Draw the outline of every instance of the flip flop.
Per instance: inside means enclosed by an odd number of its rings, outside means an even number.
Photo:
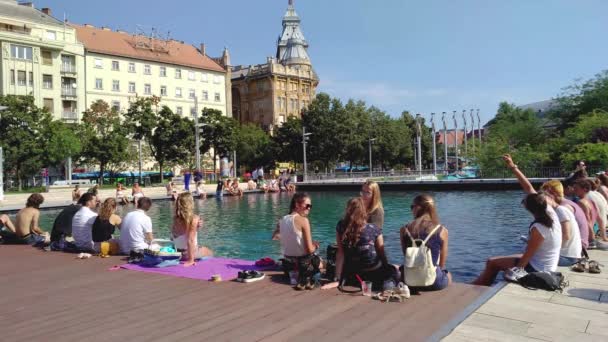
[[[587,260],[580,260],[571,267],[571,270],[575,272],[582,273],[584,273],[587,268],[587,264],[588,264]]]
[[[589,262],[589,270],[588,268],[589,273],[593,274],[597,274],[601,273],[601,270],[599,266],[604,266],[600,264],[596,261],[592,260],[590,261]]]

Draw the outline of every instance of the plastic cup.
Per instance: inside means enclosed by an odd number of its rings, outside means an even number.
[[[297,285],[298,281],[298,272],[296,271],[290,271],[289,274],[290,280],[290,284],[293,285]]]
[[[372,296],[372,289],[373,283],[370,281],[367,281],[363,282],[363,295],[366,296]]]
[[[100,254],[103,258],[104,257],[110,254],[110,243],[108,242],[101,242],[100,247]]]

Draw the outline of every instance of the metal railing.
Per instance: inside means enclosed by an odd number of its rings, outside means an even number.
[[[78,115],[76,112],[70,111],[63,111],[62,115],[62,119],[67,120],[76,120],[78,119]]]
[[[72,87],[73,86],[62,86],[61,92],[62,96],[77,96],[77,89]]]
[[[68,73],[76,73],[76,65],[72,64],[68,64],[64,63],[61,66],[61,72]]]

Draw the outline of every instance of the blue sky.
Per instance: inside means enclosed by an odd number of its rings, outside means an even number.
[[[396,116],[406,109],[427,116],[433,112],[480,108],[483,120],[492,118],[500,101],[522,104],[549,99],[576,80],[589,78],[608,67],[608,1],[524,0],[496,1],[484,0],[441,1],[379,0],[295,0],[296,9],[302,19],[303,31],[310,44],[309,52],[321,81],[319,89],[345,100],[349,98],[362,99]],[[233,64],[259,64],[275,53],[276,40],[281,31],[281,19],[287,6],[287,0],[176,0],[172,1],[154,0],[40,0],[35,2],[36,7],[50,7],[56,17],[63,18],[64,11],[70,21],[123,29],[134,32],[138,24],[148,28],[154,27],[163,32],[170,31],[173,38],[194,44],[207,43],[208,55],[219,55],[225,45],[230,49]]]

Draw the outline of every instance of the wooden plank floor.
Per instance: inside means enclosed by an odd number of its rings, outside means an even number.
[[[608,269],[603,268],[601,274],[577,273],[573,272],[566,267],[561,267],[560,272],[564,273],[570,285],[561,293],[540,290],[536,291],[528,290],[516,284],[508,284],[457,327],[444,341],[608,341]],[[608,266],[608,251],[589,250],[590,258],[599,262]]]
[[[380,303],[363,296],[343,294],[335,290],[294,291],[275,274],[260,282],[249,284],[233,282],[214,283],[125,270],[107,271],[111,266],[123,263],[120,258],[77,260],[74,255],[54,252],[45,252],[26,246],[2,246],[0,250],[0,328],[3,341],[108,341],[112,340],[129,341],[276,341],[338,341],[342,340],[357,341],[424,341],[438,331],[486,292],[487,288],[456,284],[443,291],[414,296],[405,303]]]

